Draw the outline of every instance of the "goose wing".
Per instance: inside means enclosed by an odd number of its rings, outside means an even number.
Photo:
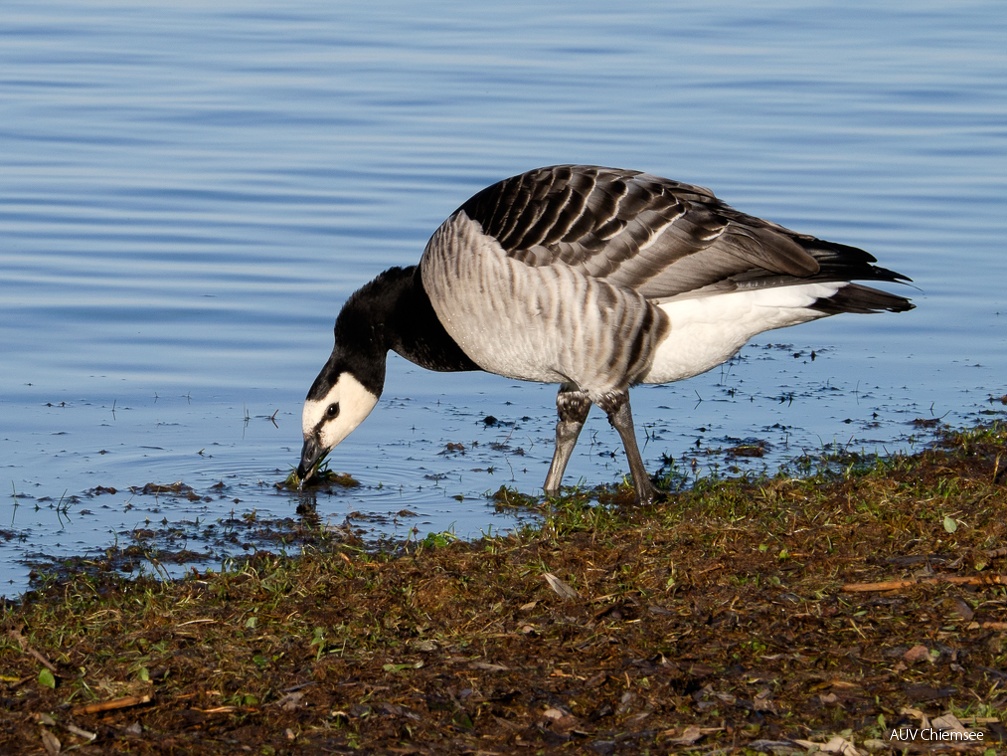
[[[875,258],[865,251],[799,234],[773,223],[734,210],[704,188],[640,172],[594,166],[560,165],[537,169],[504,180],[477,193],[459,209],[497,240],[508,255],[532,266],[569,266],[584,273],[637,291],[652,300],[663,300],[704,291],[727,291],[743,287],[777,286],[812,280],[908,280],[904,276],[873,265]]]

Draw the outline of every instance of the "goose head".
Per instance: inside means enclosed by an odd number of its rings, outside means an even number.
[[[303,447],[297,473],[302,485],[313,476],[318,466],[332,449],[344,440],[370,413],[378,402],[380,389],[367,388],[366,384],[351,372],[339,368],[331,369],[328,364],[316,380],[308,394],[302,412]]]

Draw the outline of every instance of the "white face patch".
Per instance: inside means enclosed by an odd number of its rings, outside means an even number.
[[[319,446],[326,451],[330,450],[346,438],[370,413],[378,401],[378,397],[367,389],[352,375],[344,372],[339,377],[326,396],[318,400],[309,400],[305,402],[302,414],[302,431],[305,439],[315,436]]]

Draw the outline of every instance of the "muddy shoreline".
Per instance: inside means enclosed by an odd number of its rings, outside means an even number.
[[[78,570],[2,606],[0,651],[0,752],[57,753],[72,747],[85,753],[806,753],[813,742],[838,752],[1002,752],[1007,734],[1007,428],[999,424],[951,433],[920,454],[887,458],[835,457],[800,478],[784,475],[703,481],[644,511],[632,508],[626,489],[599,489],[543,505],[503,490],[502,505],[541,507],[541,520],[503,536],[462,543],[445,533],[375,551],[350,531],[317,537],[297,557],[261,550],[225,571],[192,570],[180,580],[128,579],[115,569]],[[897,738],[923,732],[951,733],[942,740]]]

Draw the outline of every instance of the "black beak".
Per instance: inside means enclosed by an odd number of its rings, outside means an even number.
[[[300,487],[303,487],[306,482],[313,476],[319,463],[323,460],[326,455],[328,450],[322,448],[316,441],[313,435],[305,439],[302,449],[301,459],[297,469],[297,474],[300,480]]]

